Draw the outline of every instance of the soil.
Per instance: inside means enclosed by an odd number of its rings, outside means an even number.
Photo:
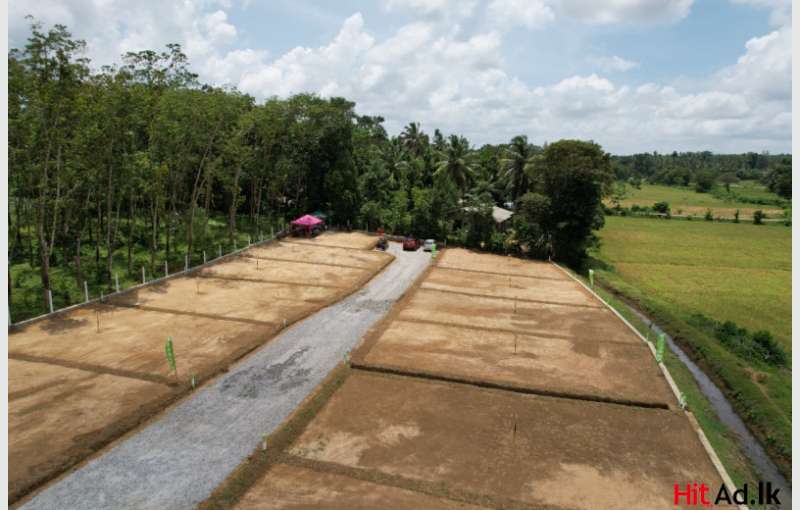
[[[348,246],[366,246],[375,238],[360,234],[326,234],[301,247],[284,248],[280,242],[244,251],[245,257],[228,258],[211,266],[118,296],[102,304],[92,304],[27,324],[9,333],[9,441],[11,502],[80,460],[151,415],[188,388],[192,374],[200,381],[212,376],[268,340],[285,327],[356,290],[384,268],[394,258],[386,253],[326,248],[321,241]],[[178,375],[170,373],[164,352],[167,337],[173,338]],[[271,252],[295,261],[259,260],[247,256]]]
[[[687,419],[679,412],[539,396],[403,377],[354,372],[290,449],[291,454],[328,467],[332,464],[369,473],[402,477],[412,487],[416,481],[428,481],[443,487],[535,505],[574,509],[627,508],[673,509],[673,484],[699,481],[717,488],[722,483]]]
[[[239,502],[235,508],[243,510],[293,510],[319,508],[348,510],[353,509],[363,509],[388,508],[400,510],[435,509],[450,510],[461,509],[468,510],[481,508],[401,488],[373,483],[333,473],[325,473],[306,468],[277,463]]]
[[[418,373],[477,382],[489,382],[547,394],[563,394],[571,397],[668,406],[674,402],[674,396],[652,359],[652,354],[645,345],[566,339],[517,334],[502,331],[476,330],[470,328],[413,323],[396,320],[380,333],[364,358],[364,365],[409,373]]]

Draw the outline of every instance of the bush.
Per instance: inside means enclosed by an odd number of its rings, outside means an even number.
[[[657,213],[666,214],[670,213],[670,208],[668,203],[664,201],[660,202],[656,202],[652,207],[652,210]]]
[[[770,333],[762,330],[753,334],[752,339],[755,353],[760,359],[766,363],[775,366],[785,366],[787,363],[787,355],[781,346],[775,341]]]
[[[738,327],[732,320],[716,324],[714,335],[727,349],[740,357],[754,359],[772,366],[786,366],[788,357],[781,345],[777,343],[768,331],[759,331],[751,335],[747,329]]]
[[[754,224],[759,225],[763,224],[763,220],[767,217],[765,213],[764,214],[762,210],[756,210],[753,215],[753,220]]]
[[[711,210],[709,209],[708,208],[705,214],[705,220],[708,221],[713,221],[714,218]]]

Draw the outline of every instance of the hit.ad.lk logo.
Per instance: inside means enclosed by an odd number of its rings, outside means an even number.
[[[780,488],[772,489],[772,482],[759,482],[757,492],[751,491],[751,486],[746,483],[740,489],[730,492],[724,484],[720,486],[715,495],[711,487],[703,483],[674,484],[673,495],[674,506],[709,506],[722,504],[731,505],[781,505],[778,495]]]

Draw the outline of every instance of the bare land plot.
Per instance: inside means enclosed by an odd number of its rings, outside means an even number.
[[[503,330],[515,333],[553,337],[599,341],[610,341],[641,344],[640,340],[635,334],[623,327],[618,318],[608,309],[525,302],[510,299],[480,296],[452,295],[420,287],[397,316],[401,320],[430,322],[483,329]]]
[[[226,259],[207,268],[128,293],[101,304],[86,306],[30,323],[9,333],[9,357],[17,362],[10,367],[11,396],[25,396],[10,400],[10,481],[12,501],[72,465],[159,410],[171,400],[187,392],[192,374],[201,380],[214,375],[245,354],[265,343],[286,325],[300,319],[358,289],[394,258],[390,255],[376,252],[363,256],[357,249],[333,250],[311,244],[294,254],[295,262],[261,261],[240,257]],[[173,337],[179,378],[170,374],[163,349],[167,336]],[[336,259],[354,267],[340,267],[313,263],[321,257],[315,250],[336,251]],[[369,236],[347,234],[344,242],[355,244],[359,236],[371,240]],[[67,391],[70,396],[63,401],[49,395]],[[41,394],[42,400],[28,406],[24,402]],[[335,241],[339,238],[332,234],[322,237]]]
[[[325,473],[302,467],[283,464],[276,464],[239,502],[235,508],[246,510],[282,510],[308,508],[319,508],[348,510],[353,509],[371,510],[377,508],[388,508],[400,510],[435,509],[451,510],[460,509],[468,510],[482,508],[471,505],[467,505],[401,488],[373,483],[333,473]]]
[[[602,307],[590,294],[570,280],[565,280],[530,278],[517,278],[513,275],[503,276],[496,274],[477,274],[469,272],[455,271],[435,267],[427,275],[421,287],[426,289],[480,296],[497,297],[522,301],[532,301],[556,304],[568,304],[577,306]]]
[[[495,273],[508,276],[521,277],[546,278],[563,279],[563,274],[556,268],[549,264],[526,261],[518,258],[481,253],[459,248],[450,248],[443,251],[437,262],[437,267],[473,272]]]
[[[40,483],[59,471],[91,454],[97,445],[109,440],[137,424],[141,416],[153,412],[177,391],[166,385],[128,377],[123,377],[54,365],[15,360],[9,358],[9,498],[13,500],[26,492],[28,488]]]
[[[327,265],[335,265],[365,269],[371,267],[383,258],[381,252],[373,251],[360,251],[348,250],[320,245],[314,245],[314,250],[309,250],[307,244],[301,244],[290,242],[294,239],[288,239],[289,242],[276,242],[261,246],[254,247],[244,252],[246,256],[259,257],[269,260],[302,261],[311,264],[315,263]]]
[[[374,248],[378,241],[378,237],[368,235],[361,233],[353,232],[349,233],[339,232],[334,233],[330,232],[326,232],[317,237],[311,238],[294,237],[286,238],[286,242],[307,244],[311,244],[319,246],[324,246],[355,249],[362,250],[370,250]]]
[[[410,488],[419,483],[506,501],[578,509],[617,508],[673,509],[672,484],[699,479],[719,488],[721,481],[686,417],[678,412],[537,396],[413,378],[358,372],[352,374],[300,436],[290,451],[294,455],[329,466],[334,464],[381,476],[385,475],[405,478]]]
[[[623,402],[666,407],[674,403],[674,396],[652,359],[652,353],[643,345],[596,342],[518,334],[502,331],[478,330],[462,327],[409,323],[396,319],[383,330],[374,331],[364,344],[365,355],[360,351],[353,362],[394,372],[410,373],[482,383],[490,383],[543,394],[564,395],[593,400]]]

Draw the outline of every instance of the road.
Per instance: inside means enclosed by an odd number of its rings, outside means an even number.
[[[21,507],[25,509],[180,509],[191,509],[207,497],[241,461],[256,448],[261,436],[273,432],[315,388],[359,341],[369,328],[380,319],[429,264],[430,254],[422,252],[402,252],[398,243],[390,243],[390,251],[397,259],[358,292],[294,325],[233,367],[222,377],[209,384],[141,430],[44,490]]]

